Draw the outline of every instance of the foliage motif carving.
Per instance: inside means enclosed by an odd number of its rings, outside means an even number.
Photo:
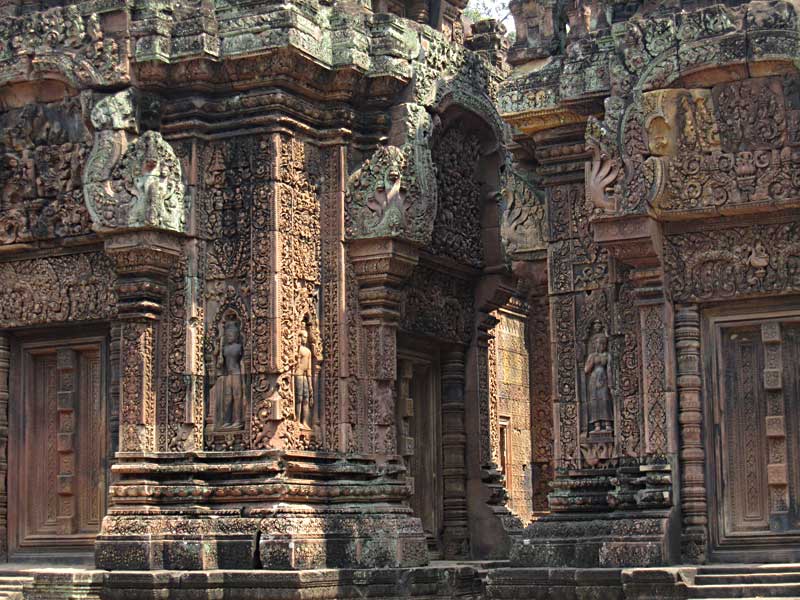
[[[662,456],[666,454],[668,445],[667,434],[667,415],[665,381],[665,354],[664,331],[665,325],[662,313],[662,306],[653,305],[643,308],[644,346],[644,353],[645,381],[647,404],[646,408],[647,432],[647,446],[649,453]]]
[[[532,464],[532,508],[534,512],[543,512],[548,509],[547,496],[550,490],[549,485],[553,475],[553,440],[552,365],[550,338],[550,305],[545,298],[533,304],[529,320],[531,388],[531,424],[533,432]]]
[[[638,308],[635,302],[634,287],[625,272],[619,288],[616,305],[617,327],[622,335],[620,354],[619,385],[617,392],[620,402],[620,423],[617,432],[619,454],[623,456],[642,456],[641,416],[640,371],[639,345],[640,333]]]
[[[576,385],[576,354],[575,331],[575,301],[573,295],[559,295],[555,300],[553,316],[554,331],[556,336],[557,390],[559,416],[558,420],[560,449],[560,456],[563,461],[576,457],[577,447],[578,423]]]

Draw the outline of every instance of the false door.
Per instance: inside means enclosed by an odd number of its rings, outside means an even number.
[[[410,503],[415,515],[421,519],[428,543],[430,558],[439,558],[441,553],[441,534],[443,515],[442,498],[440,412],[438,363],[432,355],[402,350],[398,352],[398,371],[400,388],[400,418],[405,430],[401,435],[401,446],[413,484],[413,492]]]
[[[716,519],[714,537],[716,559],[741,561],[800,560],[800,400],[800,322],[795,318],[773,318],[717,322],[715,329],[716,346],[716,389],[713,415],[716,473]]]
[[[106,508],[107,430],[105,380],[106,343],[104,338],[82,338],[77,340],[47,341],[23,341],[17,347],[12,365],[15,382],[9,409],[9,547],[11,559],[33,556],[90,552]]]

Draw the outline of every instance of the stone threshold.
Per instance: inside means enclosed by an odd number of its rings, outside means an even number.
[[[163,599],[190,600],[343,600],[368,598],[376,600],[419,599],[497,600],[506,599],[634,600],[702,598],[702,586],[694,584],[701,573],[748,574],[783,572],[800,574],[800,564],[680,566],[624,569],[598,568],[531,568],[509,567],[505,561],[435,561],[425,567],[370,569],[319,569],[296,571],[243,570],[175,571],[105,571],[89,567],[20,563],[0,566],[0,597],[27,600],[85,599],[90,600],[159,600]]]

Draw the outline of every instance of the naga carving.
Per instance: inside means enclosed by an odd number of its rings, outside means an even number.
[[[95,106],[91,117],[95,132],[95,141],[83,175],[85,200],[95,228],[101,230],[149,227],[183,232],[185,223],[184,189],[180,164],[172,148],[157,131],[147,131],[139,136],[134,93],[125,91],[104,98]]]
[[[418,171],[413,146],[409,144],[401,148],[394,146],[380,147],[373,154],[348,180],[346,196],[346,231],[349,238],[400,237],[422,243],[428,240],[436,207],[434,198],[429,195],[431,187],[425,174]]]
[[[613,194],[609,194],[609,190],[614,184],[618,178],[621,170],[617,159],[609,154],[600,141],[600,136],[587,133],[587,148],[591,154],[591,161],[586,164],[586,200],[596,213],[610,213],[615,211],[617,207]],[[594,125],[599,128],[599,124],[595,122]],[[591,123],[588,131],[592,131]]]
[[[501,220],[501,236],[507,253],[512,255],[526,251],[543,250],[547,247],[546,229],[547,225],[545,200],[543,195],[537,193],[531,184],[516,173],[512,173],[507,184],[504,195],[505,204]]]

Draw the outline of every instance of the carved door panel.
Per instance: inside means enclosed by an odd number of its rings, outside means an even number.
[[[9,415],[9,542],[11,557],[49,553],[90,551],[106,510],[108,438],[106,406],[106,344],[103,338],[84,338],[73,341],[22,342],[15,353],[16,377]]]
[[[800,466],[798,452],[800,424],[800,373],[800,323],[788,318],[720,323],[716,329],[717,352],[716,393],[712,422],[716,439],[716,484],[717,496],[716,551],[720,558],[762,561],[795,559],[800,545],[800,520],[798,516],[798,499],[800,495]]]
[[[414,492],[411,499],[411,506],[416,516],[420,518],[428,540],[429,550],[434,558],[440,555],[441,549],[440,539],[442,526],[442,500],[440,414],[439,387],[437,363],[430,357],[416,354],[412,355],[404,354],[400,359],[401,386],[403,384],[401,376],[405,375],[408,394],[407,400],[408,406],[407,413],[404,417],[407,426],[408,438],[404,444],[410,476],[413,478]]]

